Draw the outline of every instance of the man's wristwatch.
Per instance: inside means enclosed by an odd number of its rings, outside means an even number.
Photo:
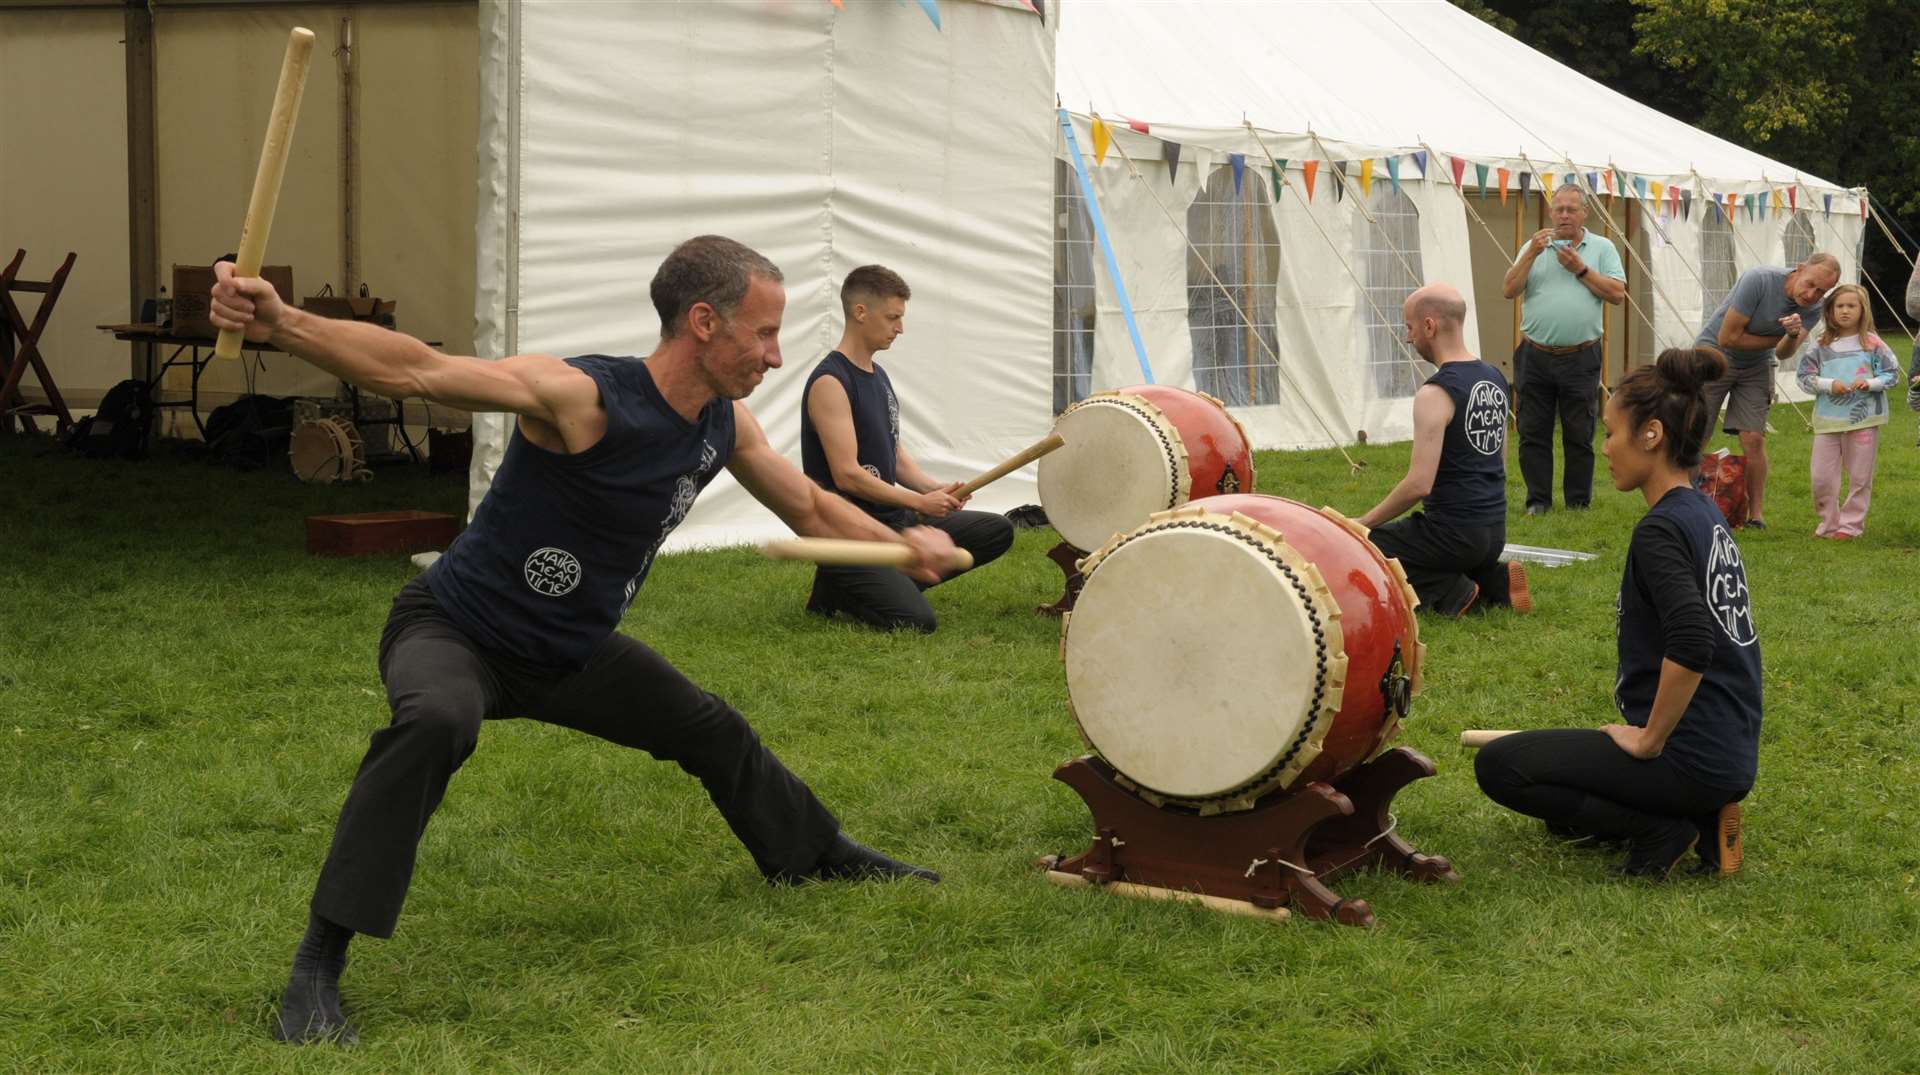
[[[1583,266],[1581,270],[1575,274],[1576,279],[1583,279],[1590,271],[1590,266]]]

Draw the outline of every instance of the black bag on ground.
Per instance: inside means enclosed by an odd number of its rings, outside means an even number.
[[[293,424],[293,400],[289,397],[248,395],[213,410],[205,422],[205,433],[210,459],[243,471],[285,465]]]
[[[141,459],[145,456],[154,416],[151,389],[147,381],[128,378],[113,386],[104,396],[95,414],[75,423],[66,440],[67,446],[79,454],[91,458]]]

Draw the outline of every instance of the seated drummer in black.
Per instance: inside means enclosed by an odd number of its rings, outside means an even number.
[[[1725,374],[1725,361],[1715,350],[1672,349],[1621,379],[1604,409],[1604,454],[1617,489],[1642,492],[1649,509],[1633,530],[1616,603],[1617,668],[1612,699],[1625,723],[1598,728],[1525,731],[1497,739],[1482,749],[1474,766],[1481,789],[1498,804],[1545,821],[1549,831],[1563,838],[1629,845],[1622,872],[1662,879],[1699,843],[1702,872],[1732,873],[1741,859],[1740,803],[1755,782],[1762,715],[1762,665],[1743,563],[1731,530],[1714,502],[1691,486],[1712,416],[1702,388]]]
[[[854,269],[842,284],[841,300],[846,323],[838,348],[823,359],[810,375],[801,414],[802,470],[825,489],[839,493],[887,527],[899,529],[920,523],[943,531],[981,567],[1005,553],[1013,541],[1013,525],[1002,515],[962,510],[967,499],[956,495],[961,482],[941,483],[924,473],[899,439],[899,405],[886,372],[874,359],[904,331],[904,312],[912,292],[901,276],[877,264]],[[935,584],[889,568],[818,566],[806,610],[827,616],[839,611],[876,628],[934,631],[937,618],[922,591]]]
[[[214,324],[273,344],[344,380],[391,398],[420,397],[473,411],[518,415],[503,462],[469,526],[437,562],[396,597],[378,651],[393,721],[375,734],[346,798],[284,995],[274,1034],[284,1041],[352,1042],[357,1036],[341,1010],[338,983],[354,933],[391,937],[413,874],[419,841],[453,774],[474,750],[484,720],[525,716],[647,751],[697,777],[760,871],[772,882],[911,877],[937,882],[935,873],[893,860],[846,837],[834,815],[763,744],[739,712],[689,681],[654,650],[616,631],[663,543],[722,465],[797,533],[907,543],[918,557],[910,573],[930,584],[954,549],[946,534],[925,527],[893,531],[807,479],[771,446],[743,400],[780,361],[778,336],[785,300],[780,271],[760,254],[730,239],[704,235],[681,244],[662,264],[650,286],[663,340],[647,358],[521,356],[492,361],[444,355],[409,337],[367,324],[315,317],[281,304],[271,286],[218,265],[211,307]]]
[[[1384,555],[1398,559],[1420,600],[1420,610],[1454,618],[1490,606],[1508,606],[1523,614],[1533,608],[1523,564],[1498,561],[1505,546],[1506,486],[1505,456],[1508,384],[1498,369],[1476,358],[1465,347],[1463,333],[1467,305],[1455,287],[1438,282],[1419,289],[1406,299],[1402,311],[1409,344],[1437,370],[1414,395],[1412,455],[1406,475],[1382,500],[1357,521],[1370,529],[1370,540]],[[1425,508],[1402,519],[1395,518],[1422,501]]]

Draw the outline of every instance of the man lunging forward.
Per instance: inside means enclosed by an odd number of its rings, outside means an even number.
[[[393,718],[373,737],[343,807],[274,1029],[282,1041],[354,1041],[337,985],[354,933],[391,937],[413,873],[417,845],[453,774],[474,749],[484,719],[522,716],[568,727],[675,762],[698,779],[766,878],[778,882],[938,875],[886,857],[847,838],[832,813],[761,742],[739,712],[689,681],[652,649],[615,631],[665,539],[722,465],[799,534],[906,542],[918,557],[912,575],[930,583],[954,547],[946,534],[924,527],[895,532],[808,480],[772,448],[743,400],[781,359],[777,340],[785,301],[780,270],[757,252],[724,237],[704,236],[684,242],[664,261],[650,285],[663,339],[647,358],[519,356],[493,361],[447,356],[405,336],[367,324],[319,318],[281,304],[271,286],[218,265],[210,315],[217,326],[270,342],[349,382],[391,398],[418,397],[474,411],[508,411],[519,416],[503,462],[469,526],[434,566],[399,593],[380,641],[379,664]]]

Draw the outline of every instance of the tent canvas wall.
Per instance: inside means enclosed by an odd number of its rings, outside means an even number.
[[[1308,447],[1410,434],[1408,358],[1391,339],[1403,294],[1424,281],[1460,284],[1474,309],[1468,344],[1504,363],[1514,343],[1510,304],[1499,296],[1499,279],[1523,236],[1539,228],[1540,192],[1574,177],[1599,200],[1587,224],[1621,242],[1635,302],[1609,314],[1610,369],[1614,374],[1667,346],[1690,342],[1707,308],[1741,270],[1818,248],[1837,255],[1846,280],[1857,277],[1862,195],[1716,138],[1628,99],[1534,51],[1443,0],[1293,0],[1255,5],[1064,0],[1057,49],[1057,83],[1075,137],[1056,141],[1063,164],[1081,151],[1156,377],[1176,385],[1267,384],[1267,397],[1228,397],[1260,447]],[[1055,284],[1092,299],[1060,329],[1079,349],[1056,348],[1056,373],[1084,392],[1140,379],[1113,274],[1094,256],[1061,260]],[[1083,197],[1073,167],[1055,170],[1063,204]],[[1480,198],[1479,168],[1493,189],[1505,170],[1508,195]],[[1236,292],[1256,307],[1244,318],[1223,300]],[[1073,363],[1092,354],[1089,375],[1073,378]],[[1733,195],[1737,206],[1719,216],[1709,205]],[[1679,189],[1690,202],[1652,198]]]
[[[318,39],[268,251],[269,263],[293,265],[296,290],[311,295],[328,283],[339,292],[349,235],[356,245],[360,276],[382,297],[397,299],[400,328],[463,353],[473,347],[477,24],[471,3],[201,4],[154,0],[152,94],[158,282],[169,285],[172,264],[206,264],[237,245],[288,33],[297,24],[314,29]],[[128,98],[125,4],[85,1],[57,6],[0,1],[0,99],[22,104],[0,110],[0,244],[30,252],[22,275],[43,280],[69,249],[79,257],[43,342],[55,379],[70,401],[89,406],[133,368],[129,348],[94,327],[133,320],[129,291]],[[202,411],[244,392],[333,395],[334,379],[293,358],[268,355],[264,364],[215,363],[201,381]],[[185,370],[170,371],[169,388],[185,389]],[[175,432],[191,436],[193,424],[180,414]],[[354,92],[342,93],[350,62]],[[342,49],[351,22],[352,50]]]
[[[900,272],[914,290],[904,334],[882,358],[900,397],[902,440],[932,475],[968,478],[1045,434],[1048,428],[1049,208],[1053,86],[1051,26],[1019,3],[947,2],[937,28],[917,5],[856,4],[840,9],[823,3],[710,3],[483,4],[483,221],[506,222],[482,241],[480,353],[649,354],[659,336],[647,282],[674,244],[698,233],[723,233],[765,252],[785,273],[784,367],[770,374],[748,402],[778,451],[798,459],[799,407],[808,371],[839,340],[839,282],[855,266],[878,261]],[[724,474],[703,496],[669,548],[749,540],[785,530]],[[506,423],[494,417],[477,426],[473,495],[483,494],[505,442]],[[1033,498],[1031,471],[983,490],[975,505],[1002,510]]]

